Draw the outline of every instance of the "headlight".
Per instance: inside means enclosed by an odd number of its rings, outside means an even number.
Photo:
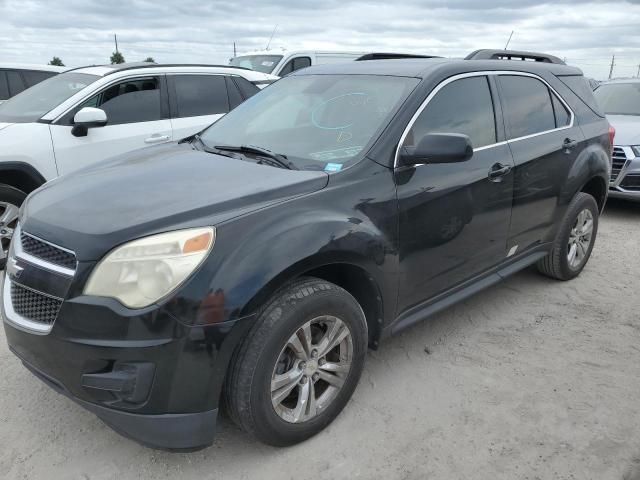
[[[150,236],[127,243],[111,251],[97,266],[91,275],[84,291],[84,295],[90,295],[115,298],[129,308],[142,308],[153,304],[173,291],[184,282],[203,261],[215,243],[215,228],[207,227],[171,232]]]
[[[640,157],[640,146],[633,146],[631,147],[636,157]]]

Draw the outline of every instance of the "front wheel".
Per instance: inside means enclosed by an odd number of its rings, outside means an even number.
[[[354,391],[362,372],[367,345],[367,324],[362,310],[357,302],[348,292],[334,284],[319,279],[309,278],[294,282],[268,302],[234,358],[225,390],[227,407],[231,417],[239,426],[265,443],[278,446],[292,445],[313,436],[327,426],[342,410]]]
[[[584,268],[589,259],[593,249],[598,229],[599,213],[598,205],[593,197],[586,193],[580,192],[575,197],[568,208],[548,256],[541,260],[537,265],[540,272],[550,277],[562,280],[569,280],[579,275]]]
[[[12,238],[14,230],[17,224],[19,209],[26,197],[25,193],[13,187],[6,185],[0,185],[0,269],[3,269],[6,263],[7,256],[10,242]]]

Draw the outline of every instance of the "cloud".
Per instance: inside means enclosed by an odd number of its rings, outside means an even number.
[[[635,75],[640,63],[640,0],[586,2],[574,0],[562,0],[546,3],[530,0],[407,0],[396,2],[385,0],[325,0],[318,2],[295,0],[250,0],[241,2],[188,0],[60,0],[54,3],[41,0],[0,0],[0,61],[45,63],[55,54],[71,66],[106,63],[114,49],[113,34],[117,32],[120,50],[128,61],[138,61],[150,56],[161,62],[189,62],[226,63],[236,42],[239,52],[264,48],[277,24],[272,47],[428,53],[446,56],[463,56],[478,48],[503,48],[511,32],[515,31],[510,48],[545,51],[557,55],[582,68],[589,75],[602,79],[608,75],[611,54],[617,53],[616,75]]]

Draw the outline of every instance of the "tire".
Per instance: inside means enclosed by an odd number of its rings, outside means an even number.
[[[366,319],[358,303],[348,292],[334,284],[316,278],[304,278],[287,286],[274,295],[259,312],[256,322],[236,352],[225,384],[225,404],[230,417],[241,428],[265,443],[276,446],[287,446],[301,442],[318,433],[334,420],[345,406],[355,390],[363,369],[368,340]],[[306,335],[297,336],[302,326],[320,319],[326,323],[312,323],[309,329],[312,335],[311,350],[319,352],[313,361],[312,354],[303,356],[309,360],[303,363],[291,346]],[[323,358],[323,339],[337,328],[347,328],[349,335]],[[350,358],[350,366],[345,373],[332,373],[325,369],[341,364],[344,368]],[[272,380],[286,378],[294,381],[287,380],[286,385],[272,393]],[[310,396],[303,397],[310,390],[314,395],[317,414],[306,417],[312,406]],[[342,386],[338,388],[327,382],[325,377]],[[274,402],[281,394],[283,399],[277,406]],[[287,385],[296,385],[286,394]],[[309,399],[306,403],[299,402],[301,398]],[[338,319],[341,323],[335,322],[332,318]]]
[[[538,262],[537,267],[540,273],[555,279],[566,281],[574,278],[581,273],[589,259],[595,243],[598,228],[599,212],[596,200],[590,195],[580,191],[574,198],[570,204],[554,241],[549,255]],[[592,222],[589,239],[587,248],[578,238],[578,243],[582,243],[581,247],[576,242],[576,251],[579,252],[580,258],[574,257],[574,260],[569,260],[572,248],[570,242],[575,242],[577,237],[585,238],[575,234],[582,232],[578,228],[579,215],[588,211],[585,217],[586,220],[590,214]]]
[[[14,209],[20,207],[24,201],[27,195],[22,191],[16,188],[6,185],[0,185],[0,270],[4,268],[6,264],[6,259],[13,230],[17,223],[17,211]]]

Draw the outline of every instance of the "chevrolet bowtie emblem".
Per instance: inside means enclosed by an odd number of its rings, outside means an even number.
[[[6,266],[6,269],[8,277],[13,280],[18,280],[20,277],[24,269],[18,265],[18,261],[14,258],[10,258]]]

